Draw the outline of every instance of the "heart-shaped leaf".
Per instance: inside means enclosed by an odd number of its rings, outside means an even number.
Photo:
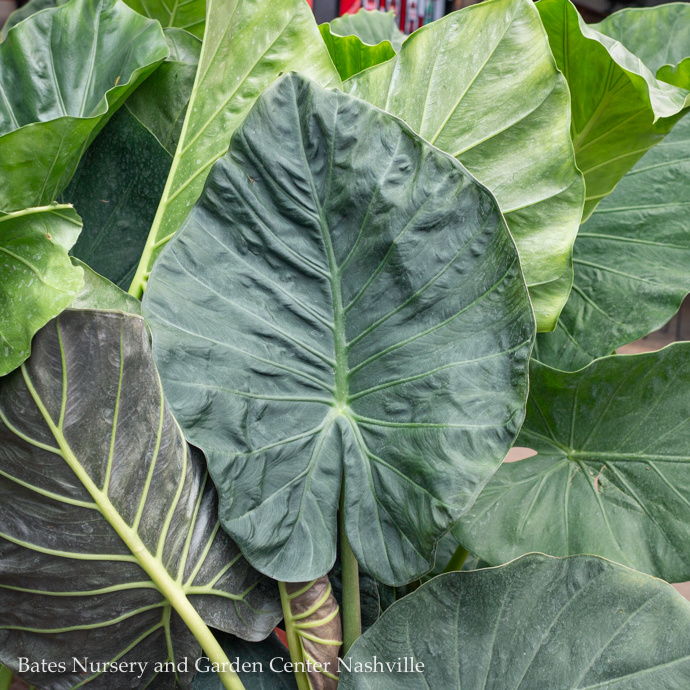
[[[368,45],[375,45],[388,41],[397,54],[406,38],[405,34],[399,29],[396,14],[392,11],[385,12],[377,11],[368,11],[363,8],[353,15],[349,13],[334,19],[329,23],[331,33],[338,36],[356,36],[364,43]]]
[[[310,7],[302,0],[207,0],[209,28],[205,35],[198,70],[170,175],[139,266],[130,290],[134,296],[141,297],[154,262],[163,246],[177,231],[201,193],[206,179],[214,162],[226,153],[231,136],[243,120],[262,91],[285,72],[298,71],[325,86],[340,86],[340,79],[321,38]]]
[[[609,688],[624,690],[660,689],[683,690],[690,681],[690,605],[668,584],[591,555],[556,560],[536,553],[499,568],[445,574],[434,579],[387,610],[378,622],[357,641],[344,661],[339,690],[401,690],[466,688],[473,690],[589,690]]]
[[[541,0],[537,4],[556,62],[568,81],[572,103],[572,135],[578,166],[585,176],[586,198],[583,219],[587,219],[602,198],[612,192],[616,184],[649,149],[659,143],[690,106],[690,83],[674,86],[658,80],[648,66],[616,40],[587,25],[569,0]],[[640,22],[652,19],[657,15],[646,10],[639,17]]]
[[[406,583],[432,568],[435,542],[458,520],[504,457],[521,423],[525,403],[527,365],[534,325],[515,247],[493,197],[452,158],[426,143],[399,120],[360,100],[291,75],[266,91],[232,140],[229,153],[216,165],[202,196],[179,235],[156,265],[143,305],[154,335],[154,349],[168,398],[189,439],[204,450],[221,497],[220,518],[252,564],[279,581],[308,581],[327,573],[335,561],[336,513],[342,485],[347,536],[361,566],[376,578],[392,584]]]
[[[614,191],[597,207],[588,221],[580,228],[574,250],[575,281],[571,294],[554,333],[538,335],[534,356],[541,361],[559,369],[571,371],[585,366],[594,359],[610,354],[618,347],[642,337],[663,326],[679,308],[684,297],[690,290],[690,197],[690,116],[678,123],[664,141],[650,150],[622,180]]]
[[[35,336],[31,360],[0,382],[0,661],[17,671],[18,657],[64,663],[66,668],[23,673],[22,677],[35,685],[68,688],[101,675],[95,671],[83,676],[71,661],[73,656],[97,662],[149,662],[138,682],[142,688],[155,678],[154,662],[190,660],[188,672],[178,671],[180,683],[188,688],[200,646],[184,623],[188,624],[209,654],[209,638],[216,644],[203,622],[253,640],[266,637],[280,618],[276,589],[249,566],[217,523],[217,497],[199,453],[188,446],[163,397],[142,318],[121,313],[67,310]],[[111,671],[97,682],[109,689],[132,688],[132,673]]]
[[[344,80],[368,68],[381,63],[395,56],[395,52],[388,40],[375,45],[366,44],[358,37],[353,35],[347,36],[339,36],[331,32],[330,25],[326,23],[319,26],[322,37],[340,77]]]
[[[68,4],[33,15],[11,30],[0,46],[0,209],[11,210],[46,204],[56,199],[72,177],[84,149],[133,88],[168,55],[168,48],[159,24],[140,16],[118,0],[72,0]]]
[[[82,227],[81,220],[71,207],[55,205],[10,213],[0,213],[0,376],[5,375],[20,365],[30,355],[31,341],[35,333],[70,304],[84,286],[82,270],[71,263],[67,253],[76,242]]]
[[[567,84],[555,65],[539,16],[530,0],[489,0],[452,14],[418,30],[406,40],[397,58],[353,77],[345,85],[346,90],[405,120],[412,128],[431,143],[456,157],[475,177],[495,194],[516,241],[540,330],[552,331],[572,285],[572,247],[580,220],[584,193],[582,178],[576,167],[569,131],[570,117]]]
[[[516,444],[537,450],[536,456],[503,465],[490,481],[469,513],[453,531],[461,543],[492,564],[503,563],[526,552],[539,551],[557,556],[592,552],[672,582],[690,580],[690,549],[686,530],[690,519],[690,423],[690,404],[687,393],[690,382],[690,345],[683,342],[655,353],[601,358],[577,373],[563,373],[533,361],[531,368],[528,414]]]

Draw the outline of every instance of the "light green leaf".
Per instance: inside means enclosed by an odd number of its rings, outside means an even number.
[[[80,260],[72,257],[72,264],[83,269],[84,287],[74,300],[69,306],[73,309],[91,309],[105,311],[121,311],[128,314],[141,315],[141,302],[119,288],[106,278],[100,275]]]
[[[468,508],[504,456],[521,423],[526,396],[526,372],[534,325],[515,247],[493,197],[451,157],[425,142],[396,118],[339,91],[325,89],[292,75],[267,90],[234,136],[228,153],[214,168],[204,192],[181,231],[157,262],[143,303],[167,396],[189,439],[204,450],[221,497],[220,518],[252,564],[279,581],[308,581],[327,573],[335,560],[336,514],[343,477],[345,531],[360,565],[376,578],[391,584],[407,583],[433,567],[435,543]]]
[[[139,13],[145,16],[159,21],[164,28],[173,27],[183,29],[200,38],[204,35],[206,4],[206,0],[177,0],[173,1],[157,0],[124,0],[127,4]]]
[[[435,690],[446,689],[491,690],[652,690],[685,690],[690,680],[690,604],[667,584],[592,555],[557,559],[534,553],[502,567],[470,572],[456,572],[439,576],[388,609],[379,620],[352,648],[343,666],[352,665],[352,672],[343,671],[339,690]],[[410,663],[424,664],[420,672],[386,672],[385,662],[396,664],[399,658],[410,670]],[[375,657],[384,670],[355,672],[356,664],[373,664]]]
[[[390,42],[395,52],[399,51],[406,38],[405,34],[399,29],[397,19],[394,12],[369,11],[362,9],[354,14],[346,14],[331,21],[329,25],[332,34],[340,36],[356,36],[364,43],[370,45],[376,45],[384,41]]]
[[[70,206],[50,206],[9,213],[0,213],[0,377],[5,375],[20,365],[30,355],[31,341],[35,333],[70,304],[84,286],[83,273],[81,269],[72,265],[67,254],[76,241],[82,226],[80,218]]]
[[[676,313],[690,286],[690,116],[679,122],[663,142],[649,151],[623,179],[613,193],[603,200],[586,223],[580,228],[574,251],[575,280],[572,292],[554,333],[538,335],[534,356],[541,361],[559,369],[571,371],[585,366],[594,359],[610,354],[618,347],[642,337],[663,326]]]
[[[674,583],[690,579],[690,548],[687,537],[687,525],[690,521],[690,409],[687,392],[690,385],[690,343],[679,343],[654,353],[602,358],[576,373],[563,373],[533,361],[530,371],[530,396],[526,420],[516,444],[536,450],[538,455],[502,466],[483,490],[472,509],[453,532],[461,543],[494,565],[533,550],[558,556],[581,553],[595,553]]]
[[[683,89],[658,80],[648,65],[617,41],[587,25],[569,0],[541,0],[537,6],[549,38],[556,62],[568,81],[572,103],[572,135],[578,166],[585,176],[586,198],[583,219],[587,219],[602,198],[611,193],[618,182],[649,149],[660,142],[690,105],[690,82]],[[654,17],[654,13],[646,12],[637,16],[641,23]],[[655,23],[650,22],[638,30],[644,31]],[[610,19],[609,26],[615,25],[615,19]]]
[[[200,195],[213,163],[226,153],[231,136],[243,120],[262,91],[285,72],[298,71],[324,86],[340,86],[340,79],[320,35],[311,10],[304,0],[208,0],[209,21],[203,44],[197,75],[171,171],[137,272],[130,288],[131,294],[141,298],[154,262],[163,246],[177,231]]]
[[[340,76],[344,80],[368,68],[381,63],[395,56],[395,52],[388,41],[373,45],[368,45],[356,36],[341,36],[331,33],[330,27],[327,23],[319,26],[322,37],[327,47],[332,60],[338,71]]]
[[[72,0],[67,5],[37,13],[17,25],[0,45],[0,208],[11,210],[46,204],[54,200],[70,180],[85,148],[133,88],[169,54],[159,23],[142,18],[118,0]]]
[[[186,673],[178,669],[179,686],[189,687],[201,646],[209,654],[210,625],[255,641],[267,636],[280,618],[275,586],[249,567],[234,543],[217,526],[217,496],[200,453],[188,446],[163,397],[142,318],[121,313],[67,310],[37,334],[31,359],[0,382],[0,661],[17,672],[18,657],[65,663],[65,670],[21,673],[23,678],[36,686],[69,688],[101,676],[91,671],[85,678],[71,661],[73,656],[95,663],[121,660],[148,662],[136,687],[146,687],[156,675],[153,662],[191,660]],[[132,673],[110,672],[96,682],[109,689],[132,688]],[[176,687],[171,673],[158,676],[158,687]]]
[[[433,144],[456,157],[481,182],[495,194],[517,244],[540,330],[553,330],[572,285],[572,248],[581,216],[584,191],[581,175],[576,168],[569,132],[570,118],[568,89],[553,60],[539,17],[530,0],[489,0],[450,15],[418,30],[409,38],[396,58],[351,78],[345,85],[346,90],[405,120],[417,132]]]

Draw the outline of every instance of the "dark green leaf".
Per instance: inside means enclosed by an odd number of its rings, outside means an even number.
[[[246,690],[298,690],[291,670],[283,671],[285,663],[291,662],[288,651],[274,632],[263,642],[247,642],[230,634],[216,633],[230,661],[240,664],[238,672]],[[201,670],[195,677],[192,690],[225,690],[217,674],[210,670],[210,666],[200,661]],[[252,664],[249,671],[242,671],[242,664]],[[271,671],[271,667],[277,671]]]
[[[162,0],[124,0],[127,4],[142,15],[158,20],[163,27],[176,27],[187,31],[199,38],[204,36],[206,4],[205,0],[168,1]]]
[[[690,605],[670,585],[599,558],[588,556],[557,559],[534,553],[500,568],[451,573],[437,577],[386,611],[376,625],[355,643],[344,662],[340,690],[462,689],[475,690],[588,690],[611,688],[618,690],[684,690],[690,685]],[[386,672],[385,664],[408,658],[425,666],[421,673]],[[375,658],[383,667],[383,673],[354,672],[357,664],[372,664]],[[353,672],[344,669],[351,663]]]
[[[539,455],[503,465],[486,486],[470,512],[454,530],[461,543],[492,564],[503,563],[526,552],[538,551],[558,556],[581,553],[595,553],[674,583],[690,579],[690,547],[687,526],[690,521],[690,399],[690,344],[683,342],[650,354],[604,357],[577,373],[564,373],[534,362],[531,367],[529,411],[516,445],[535,449]]]
[[[368,45],[356,36],[346,36],[342,37],[332,33],[329,24],[321,24],[319,28],[332,60],[338,70],[340,77],[344,80],[368,68],[382,63],[396,55],[389,41],[382,42],[376,45]]]
[[[77,240],[82,227],[80,218],[70,206],[49,206],[6,214],[0,211],[0,377],[5,375],[20,365],[30,355],[31,341],[35,333],[70,304],[84,286],[83,271],[70,262],[68,252]]]
[[[583,218],[587,219],[602,198],[612,192],[616,184],[649,149],[660,142],[690,105],[690,80],[683,89],[658,81],[648,66],[617,41],[587,25],[569,0],[541,0],[537,5],[557,63],[568,81],[572,100],[572,134],[578,166],[585,176],[587,194]],[[645,10],[639,17],[639,31],[647,31],[654,23],[655,13]],[[609,25],[616,21],[612,18]]]
[[[515,247],[493,197],[454,160],[415,135],[403,122],[359,100],[292,75],[265,92],[233,138],[229,153],[216,165],[203,194],[181,232],[156,265],[144,303],[166,392],[188,438],[204,450],[221,497],[221,519],[251,562],[278,581],[307,581],[328,572],[335,560],[336,514],[343,475],[346,534],[361,566],[378,579],[396,585],[417,578],[432,567],[435,542],[461,517],[503,458],[521,423],[526,395],[526,372],[534,325]]]
[[[0,39],[4,41],[7,36],[7,32],[17,24],[32,15],[42,10],[52,8],[66,4],[70,0],[31,0],[10,14],[2,28],[0,35]]]
[[[23,678],[42,687],[67,688],[87,679],[73,671],[72,656],[87,657],[93,662],[116,660],[150,662],[138,687],[145,687],[154,677],[154,662],[190,658],[189,674],[180,674],[183,686],[189,686],[199,645],[182,621],[207,630],[201,621],[252,640],[264,638],[279,620],[275,588],[247,565],[236,547],[218,527],[216,494],[200,453],[187,445],[163,398],[142,318],[121,313],[67,310],[35,336],[31,360],[0,382],[0,591],[0,661],[17,671],[18,657],[67,663],[64,673],[25,673]],[[104,688],[132,688],[130,673],[110,673],[99,681]]]
[[[11,210],[46,204],[54,200],[69,182],[85,148],[133,88],[169,54],[159,23],[141,17],[118,0],[72,0],[66,5],[34,14],[11,31],[0,47],[0,209]]]
[[[376,45],[384,41],[390,42],[395,52],[399,51],[406,37],[404,33],[399,29],[396,15],[392,12],[369,11],[362,9],[354,14],[348,14],[336,18],[330,22],[330,29],[332,34],[340,36],[356,36],[367,45]]]
[[[413,33],[396,58],[353,77],[345,85],[346,90],[400,117],[431,143],[456,157],[463,165],[495,194],[518,246],[539,329],[553,331],[572,284],[572,248],[581,217],[584,192],[581,175],[576,168],[569,131],[570,109],[567,84],[556,68],[539,16],[530,0],[489,0],[452,14]]]
[[[262,91],[285,72],[297,71],[315,80],[323,86],[340,86],[340,79],[320,35],[311,10],[304,0],[281,0],[277,2],[262,0],[208,0],[207,9],[210,25],[202,47],[198,72],[169,178],[141,262],[130,291],[138,298],[142,295],[152,266],[162,247],[177,231],[201,193],[206,179],[214,162],[226,153],[231,136],[243,120]]]
[[[74,300],[69,306],[73,309],[90,309],[122,312],[141,316],[141,302],[122,290],[78,259],[71,257],[72,264],[81,268],[84,276],[84,287]]]
[[[618,347],[642,337],[664,325],[674,315],[690,287],[690,116],[680,121],[664,141],[649,151],[623,179],[611,195],[602,201],[590,218],[580,229],[574,251],[575,281],[571,295],[553,334],[539,334],[534,356],[541,361],[557,368],[570,371],[583,367],[596,358],[608,355]]]

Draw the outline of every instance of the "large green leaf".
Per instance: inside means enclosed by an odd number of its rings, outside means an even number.
[[[583,219],[587,219],[601,199],[610,193],[618,182],[649,149],[660,142],[690,105],[690,81],[680,88],[658,80],[647,65],[617,41],[587,25],[569,0],[542,0],[536,4],[546,29],[556,62],[568,81],[572,103],[572,134],[578,166],[585,176],[586,198]],[[637,16],[641,23],[654,17],[653,13],[646,12]]]
[[[582,211],[583,188],[581,175],[576,168],[569,133],[570,120],[568,88],[554,61],[538,15],[531,0],[489,0],[443,18],[413,33],[395,59],[353,77],[345,85],[348,91],[402,118],[429,142],[454,156],[495,194],[517,244],[540,331],[553,329],[572,285],[572,248]]]
[[[609,354],[622,345],[642,337],[664,325],[678,309],[684,297],[690,290],[690,198],[687,193],[690,183],[690,116],[678,123],[665,140],[648,152],[622,180],[612,194],[602,201],[590,218],[580,229],[574,251],[575,279],[573,289],[554,333],[538,335],[535,356],[541,361],[557,368],[570,371],[585,366],[592,360]]]
[[[73,203],[84,221],[84,228],[72,253],[124,289],[128,289],[135,273],[168,176],[194,79],[201,44],[199,40],[179,29],[165,30],[172,55],[132,95],[106,125],[84,156],[70,184],[61,196],[62,200]]]
[[[70,180],[85,148],[128,93],[169,54],[159,23],[141,17],[119,0],[72,0],[67,5],[34,14],[11,30],[0,45],[0,208],[10,210],[46,204],[54,200]]]
[[[340,690],[407,690],[426,689],[511,690],[591,690],[609,688],[620,690],[685,690],[690,684],[690,604],[667,584],[602,559],[589,556],[555,559],[536,553],[499,568],[468,572],[457,572],[439,576],[387,610],[379,621],[353,646],[343,666],[352,665],[352,672],[343,671]],[[408,672],[388,672],[385,664],[407,664]],[[379,665],[374,672],[354,670],[376,661]],[[414,663],[423,665],[419,672],[408,671]]]
[[[369,11],[362,9],[353,15],[349,13],[334,19],[329,23],[331,33],[338,36],[356,36],[367,45],[376,45],[385,41],[390,43],[395,52],[399,51],[406,38],[405,34],[399,29],[397,19],[394,12]]]
[[[171,171],[136,275],[130,290],[137,298],[142,296],[152,266],[162,247],[177,231],[201,193],[212,164],[226,153],[231,136],[243,120],[262,91],[285,72],[298,71],[325,86],[340,86],[340,79],[321,38],[311,10],[303,0],[208,0],[208,23],[195,82]]]
[[[339,36],[331,32],[330,26],[326,23],[319,26],[322,37],[340,77],[344,80],[368,68],[386,61],[394,56],[395,52],[390,43],[386,41],[373,45],[366,44],[356,36]]]
[[[79,217],[70,206],[48,206],[6,214],[0,211],[0,376],[7,374],[29,357],[33,335],[72,302],[84,285],[82,270],[72,265],[67,253],[75,243],[83,225]]]
[[[21,674],[25,679],[38,686],[67,688],[87,680],[72,663],[73,655],[93,662],[122,661],[149,662],[137,687],[145,687],[155,676],[153,662],[190,658],[189,674],[179,673],[182,686],[189,686],[199,646],[183,622],[209,634],[204,622],[252,640],[266,637],[279,619],[275,587],[248,566],[235,546],[217,525],[217,498],[200,454],[188,446],[163,397],[142,318],[121,313],[67,310],[37,334],[29,362],[0,382],[0,660],[16,671],[19,657],[66,663],[66,669],[55,674],[42,671]],[[106,688],[132,688],[133,674],[108,672]],[[156,687],[173,687],[168,677]]]
[[[150,18],[158,20],[164,28],[174,27],[186,30],[199,38],[203,37],[205,24],[206,0],[177,0],[173,1],[157,0],[125,0],[129,6],[141,14]]]
[[[202,197],[154,269],[144,303],[167,396],[189,439],[203,449],[220,494],[222,526],[239,542],[245,556],[263,572],[283,581],[307,581],[327,573],[335,559],[337,505],[342,485],[347,536],[361,566],[377,578],[393,585],[408,582],[433,567],[434,544],[469,506],[502,459],[521,423],[525,403],[527,365],[534,325],[515,247],[493,198],[454,159],[426,143],[399,120],[355,98],[292,75],[265,92],[233,138],[229,153],[215,166]]]
[[[564,373],[535,362],[531,365],[529,412],[516,444],[536,450],[538,455],[502,466],[490,481],[471,510],[454,531],[459,541],[491,564],[503,563],[528,551],[540,551],[557,556],[592,552],[675,583],[690,579],[690,546],[686,529],[690,519],[690,424],[690,402],[687,394],[690,383],[690,343],[672,345],[657,353],[603,358],[577,373]]]

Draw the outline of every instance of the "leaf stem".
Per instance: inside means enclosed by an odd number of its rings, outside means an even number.
[[[361,611],[359,573],[358,563],[349,543],[345,530],[343,502],[341,495],[341,504],[339,513],[340,529],[340,547],[342,590],[343,653],[345,656],[353,643],[362,635],[361,620]]]
[[[0,664],[0,690],[9,690],[13,679],[13,672],[8,668]]]
[[[301,668],[298,664],[304,664],[301,644],[298,638],[290,602],[290,597],[288,593],[284,582],[278,582],[284,619],[285,630],[288,643],[288,647],[293,665],[297,668]],[[306,672],[294,670],[294,675],[298,690],[311,690],[311,686]]]
[[[458,545],[457,549],[451,557],[443,572],[446,573],[451,572],[460,571],[466,560],[470,552],[461,545]]]

